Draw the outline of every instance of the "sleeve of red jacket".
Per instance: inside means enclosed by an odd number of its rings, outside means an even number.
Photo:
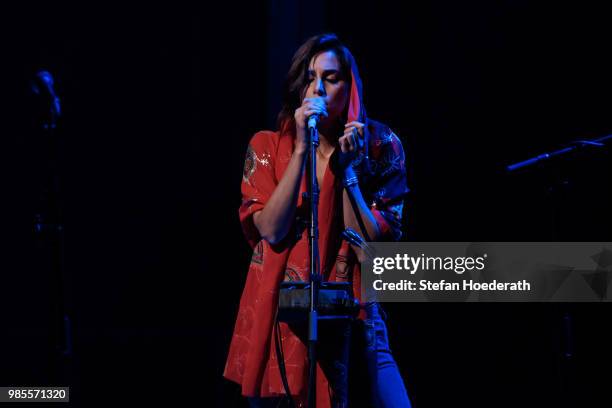
[[[248,146],[245,159],[241,188],[242,199],[239,211],[239,216],[242,228],[248,242],[253,248],[262,239],[253,221],[253,214],[263,208],[272,194],[277,184],[274,170],[275,150],[274,138],[275,134],[273,132],[263,131],[255,134],[251,139]]]
[[[405,197],[409,191],[407,184],[405,158],[404,151],[400,139],[392,132],[389,141],[380,147],[377,159],[379,166],[377,177],[377,184],[374,193],[374,199],[371,209],[374,216],[380,229],[381,233],[380,241],[396,241],[400,239],[402,235],[402,217],[404,201]]]

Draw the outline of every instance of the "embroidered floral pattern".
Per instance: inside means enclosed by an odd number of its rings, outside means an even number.
[[[263,264],[263,243],[261,240],[256,246],[253,251],[252,257],[251,259],[251,263],[258,264]]]
[[[247,149],[244,168],[243,171],[243,181],[251,185],[251,179],[253,175],[257,169],[258,164],[263,166],[270,167],[270,153],[262,153],[260,158],[250,144]]]
[[[289,266],[286,267],[284,281],[301,281],[303,280],[297,270]]]

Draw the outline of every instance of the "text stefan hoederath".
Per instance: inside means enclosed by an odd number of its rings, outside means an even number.
[[[612,271],[612,242],[371,242],[367,252],[370,256],[361,263],[361,297],[367,301],[390,302],[612,302],[612,287],[608,279]]]
[[[451,271],[459,275],[468,272],[485,270],[487,254],[477,257],[454,257],[426,256],[422,253],[419,257],[414,257],[407,254],[397,254],[393,257],[376,257],[372,259],[372,272],[378,276],[389,270],[405,271],[413,275],[420,271]],[[434,281],[426,279],[422,279],[417,282],[405,279],[395,282],[385,282],[381,279],[377,279],[372,282],[373,289],[377,291],[413,291],[417,290],[426,291],[531,291],[531,285],[526,279],[514,282],[499,282],[495,280],[488,282],[480,282],[466,279],[461,282],[451,282],[444,280]]]

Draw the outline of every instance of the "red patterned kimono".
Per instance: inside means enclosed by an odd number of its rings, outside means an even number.
[[[254,249],[240,305],[224,373],[226,378],[242,385],[242,395],[266,397],[283,396],[285,392],[281,378],[274,343],[276,313],[280,282],[284,280],[309,281],[309,269],[308,232],[302,221],[309,218],[307,203],[301,198],[307,190],[307,176],[302,178],[294,225],[284,240],[276,245],[271,245],[261,238],[254,224],[252,215],[263,208],[286,170],[294,148],[294,133],[290,130],[283,132],[260,131],[254,135],[248,147],[241,189],[243,199],[239,214],[243,229],[249,243]],[[358,176],[360,188],[365,200],[369,203],[385,240],[394,240],[400,238],[403,198],[407,192],[404,155],[401,143],[389,128],[375,121],[366,119],[361,102],[361,85],[357,72],[353,68],[353,80],[347,121],[358,120],[366,123],[366,143],[353,165]],[[359,264],[349,245],[340,238],[344,228],[342,212],[342,180],[328,165],[320,188],[319,221],[319,248],[322,274],[327,281],[352,281],[355,297],[360,298],[360,275]],[[305,406],[307,390],[308,365],[306,340],[297,336],[287,324],[281,322],[280,327],[289,387],[299,406]],[[330,390],[324,371],[317,365],[317,408],[330,407]]]

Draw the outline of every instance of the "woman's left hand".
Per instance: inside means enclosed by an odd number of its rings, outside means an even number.
[[[357,121],[353,121],[346,124],[343,136],[339,138],[340,153],[339,154],[339,166],[344,170],[350,166],[357,156],[358,151],[363,147],[364,141],[364,124]]]

